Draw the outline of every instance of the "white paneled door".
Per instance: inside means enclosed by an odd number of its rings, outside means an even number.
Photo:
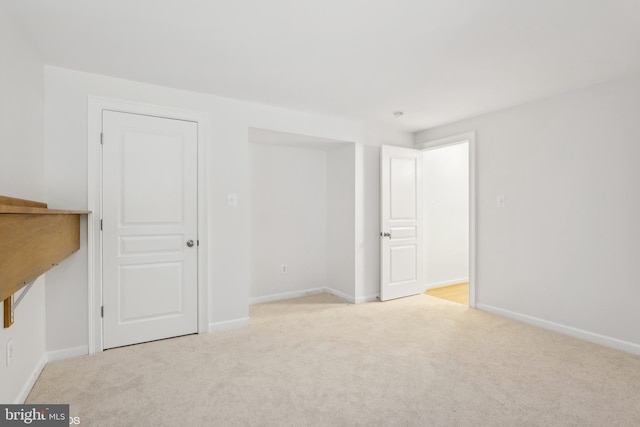
[[[104,110],[102,127],[103,137],[102,245],[103,257],[103,336],[105,349],[197,332],[197,124],[192,122]]]
[[[422,165],[422,152],[404,147],[381,146],[381,283],[380,298],[383,301],[420,293],[425,291],[422,275]]]

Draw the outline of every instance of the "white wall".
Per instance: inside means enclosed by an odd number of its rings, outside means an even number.
[[[44,166],[42,105],[43,101],[43,66],[36,51],[27,39],[23,30],[18,24],[19,20],[13,16],[4,5],[0,5],[0,57],[2,61],[0,74],[0,195],[45,201],[43,187]],[[22,403],[46,361],[45,346],[45,294],[44,279],[40,278],[16,309],[14,325],[6,329],[0,328],[0,403]],[[6,342],[13,340],[14,356],[11,365],[7,367],[5,361]],[[3,319],[3,305],[0,304],[0,319]]]
[[[425,282],[428,289],[468,281],[469,271],[469,200],[468,143],[462,143],[423,151],[423,174],[424,262]]]
[[[350,145],[333,148],[327,152],[327,230],[326,234],[327,244],[327,287],[353,303],[356,297],[355,276],[355,246],[356,242],[355,183],[355,145]]]
[[[374,300],[379,296],[380,288],[380,209],[380,146],[363,146],[359,154],[362,158],[363,167],[360,172],[359,181],[362,191],[366,196],[362,202],[362,206],[356,205],[357,209],[361,207],[362,212],[357,211],[357,217],[361,219],[356,223],[361,237],[356,244],[356,254],[360,256],[362,260],[363,281],[360,285],[358,297],[361,301],[369,301]],[[401,144],[388,144],[392,146]]]
[[[44,158],[42,134],[43,74],[43,66],[34,47],[30,44],[16,18],[4,6],[0,5],[0,56],[2,63],[0,70],[0,142],[2,149],[0,160],[0,195],[39,200],[43,199],[43,170]]]
[[[416,143],[475,130],[477,147],[477,296],[479,307],[640,353],[640,311],[637,306],[640,296],[638,261],[640,257],[640,201],[638,160],[640,155],[640,75],[631,77],[419,133]],[[506,195],[506,207],[496,208],[497,195]]]
[[[210,322],[214,324],[247,318],[250,292],[250,220],[249,199],[250,177],[248,131],[250,127],[365,144],[393,143],[404,146],[411,141],[407,134],[369,127],[359,122],[260,105],[204,94],[178,90],[50,66],[45,66],[45,128],[47,197],[51,207],[87,208],[87,99],[90,95],[206,112],[209,116],[208,147],[208,234],[206,243],[210,259],[209,272]],[[86,236],[82,234],[82,247],[75,260],[60,266],[47,293],[47,305],[54,311],[47,318],[47,346],[49,351],[84,350],[87,345],[87,299]],[[379,265],[367,264],[367,257],[378,250],[358,242],[357,246],[363,255],[356,271],[365,272],[365,266],[378,269]],[[229,208],[225,202],[227,193],[238,193],[238,208]],[[363,217],[378,216],[377,212],[359,212]],[[372,194],[366,191],[361,198],[365,204]]]
[[[299,147],[277,145],[251,144],[251,207],[252,229],[251,235],[252,277],[251,302],[253,303],[300,295],[310,291],[327,290],[354,303],[356,292],[355,281],[356,231],[355,220],[355,172],[355,144],[324,143],[306,147],[301,143]],[[282,275],[281,264],[287,264],[287,273]]]
[[[252,143],[250,147],[251,163],[251,240],[252,276],[251,303],[277,299],[288,294],[326,287],[326,274],[327,242],[326,238],[327,222],[327,154],[325,150],[319,149]],[[280,269],[283,264],[288,267],[284,275]]]

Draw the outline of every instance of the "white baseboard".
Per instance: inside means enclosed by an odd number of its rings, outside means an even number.
[[[378,296],[376,295],[365,297],[355,298],[340,291],[338,291],[332,288],[325,287],[323,288],[314,288],[302,290],[269,295],[266,296],[250,298],[249,301],[250,304],[256,304],[276,301],[294,298],[321,293],[328,293],[343,299],[352,304],[378,300]]]
[[[213,322],[209,324],[209,332],[222,331],[241,328],[245,327],[250,325],[250,317],[245,317],[247,318],[242,318],[224,321],[218,322]]]
[[[468,277],[464,277],[462,278],[438,282],[430,283],[426,284],[425,290],[437,288],[466,282],[470,282]]]
[[[355,304],[359,304],[369,302],[379,301],[379,296],[377,293],[376,295],[372,295],[363,297],[359,297],[355,298]]]
[[[324,288],[324,292],[331,294],[343,299],[349,303],[354,304],[355,304],[355,298],[340,291],[330,288]]]
[[[68,348],[54,351],[47,352],[48,357],[48,361],[50,362],[72,358],[81,356],[89,354],[88,346],[79,346],[77,347]]]
[[[24,404],[24,403],[36,382],[47,363],[47,354],[45,353],[38,362],[28,381],[25,384],[16,398],[13,404]]]
[[[538,327],[556,332],[586,341],[606,346],[634,354],[640,355],[640,345],[580,329],[527,315],[514,312],[489,305],[477,303],[476,308],[480,310],[515,320]]]
[[[308,295],[313,294],[321,293],[325,291],[325,288],[310,288],[312,289],[301,290],[268,295],[260,297],[254,297],[249,299],[249,304],[255,304],[269,302],[277,301],[286,299],[295,298]]]

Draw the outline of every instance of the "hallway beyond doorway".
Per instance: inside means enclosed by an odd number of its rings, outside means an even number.
[[[427,290],[425,293],[428,295],[443,299],[463,305],[468,306],[469,285],[467,281],[463,283],[455,284]]]

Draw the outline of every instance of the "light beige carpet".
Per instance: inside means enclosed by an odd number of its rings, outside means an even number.
[[[640,426],[640,357],[552,333],[424,295],[382,303],[349,305],[330,295],[321,294],[251,307],[252,327],[228,332],[189,336],[107,351],[101,354],[47,364],[28,399],[28,403],[71,403],[71,414],[80,417],[83,426]]]

